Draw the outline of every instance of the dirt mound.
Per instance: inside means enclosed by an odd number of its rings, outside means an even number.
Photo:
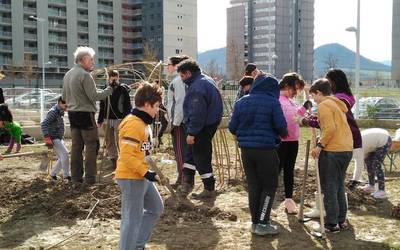
[[[0,204],[2,204],[2,209],[0,209],[0,217],[9,220],[19,220],[26,217],[40,213],[44,214],[50,218],[75,219],[85,219],[88,214],[98,200],[99,202],[93,211],[91,218],[108,219],[120,219],[121,216],[120,211],[121,206],[120,199],[120,190],[116,184],[104,184],[87,187],[83,186],[77,188],[65,183],[60,182],[56,183],[48,180],[44,176],[31,180],[33,181],[16,182],[9,178],[1,178],[0,181]],[[237,215],[229,212],[225,212],[216,207],[209,207],[204,205],[196,206],[189,204],[180,204],[167,202],[163,218],[164,219],[173,223],[179,219],[186,221],[202,221],[208,218],[214,217],[218,220],[224,220],[237,221]],[[167,198],[166,194],[161,194]]]

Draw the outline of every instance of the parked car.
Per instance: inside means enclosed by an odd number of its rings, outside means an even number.
[[[28,92],[12,97],[8,97],[5,102],[8,106],[13,107],[19,107],[19,103],[21,102],[25,102],[23,101],[26,100],[37,98],[40,98],[41,89],[33,89]],[[48,94],[55,94],[52,90],[48,89],[44,89],[43,92],[45,95]]]
[[[7,99],[6,103],[11,107],[18,108],[40,108],[40,104],[41,96],[40,91],[33,91],[19,95],[14,98]],[[58,98],[60,95],[56,93],[50,92],[49,92],[45,90],[44,93],[44,99],[45,109],[49,108],[56,103]]]
[[[363,119],[369,118],[372,119],[400,119],[400,103],[397,99],[389,97],[367,97],[359,99],[359,117]],[[353,107],[353,114],[355,111],[355,107]]]

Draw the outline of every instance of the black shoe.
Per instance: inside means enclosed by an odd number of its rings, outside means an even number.
[[[325,229],[327,232],[334,233],[339,233],[340,231],[340,227],[337,225],[325,224]]]
[[[351,180],[347,183],[347,187],[352,190],[353,189],[360,185],[362,183],[360,182],[355,180]]]
[[[204,189],[201,193],[192,193],[192,198],[195,199],[201,200],[202,199],[208,199],[215,198],[216,196],[216,194],[215,190],[208,190]]]
[[[57,176],[50,176],[53,181],[57,181],[58,177],[57,179]]]

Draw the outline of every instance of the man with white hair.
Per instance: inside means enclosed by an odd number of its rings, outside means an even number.
[[[94,81],[90,73],[94,65],[94,59],[95,51],[89,47],[78,47],[74,53],[75,63],[74,67],[65,74],[63,81],[63,89],[62,98],[66,101],[71,130],[72,145],[71,150],[71,176],[74,183],[83,183],[83,175],[85,172],[85,183],[90,184],[95,183],[97,170],[96,157],[97,159],[97,152],[98,132],[95,120],[96,102],[104,99],[112,94],[112,87],[109,86],[102,91],[97,89]],[[83,151],[85,147],[85,168],[83,168]]]

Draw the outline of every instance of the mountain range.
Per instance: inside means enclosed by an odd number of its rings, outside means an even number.
[[[348,70],[351,70],[355,68],[355,52],[338,43],[333,43],[331,44],[326,44],[314,49],[314,66],[315,74],[318,75],[322,74],[326,69],[333,62],[336,67]],[[222,74],[225,74],[226,70],[226,49],[224,46],[223,48],[215,49],[203,52],[198,54],[198,60],[200,64],[205,69],[210,62],[210,61],[214,60],[219,67]],[[377,62],[369,59],[365,57],[361,56],[360,59],[360,69],[362,70],[369,71],[390,72],[391,68],[390,63],[392,62],[389,60],[382,62]],[[331,63],[328,63],[329,60]]]

